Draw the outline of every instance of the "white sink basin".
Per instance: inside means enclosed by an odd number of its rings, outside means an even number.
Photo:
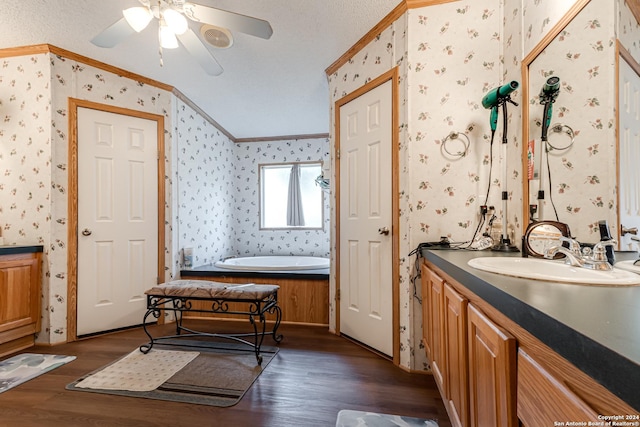
[[[614,267],[617,268],[628,271],[633,273],[640,274],[640,262],[639,265],[634,265],[635,260],[630,260],[628,261],[622,261],[615,263]]]
[[[556,261],[534,258],[496,257],[480,257],[468,261],[469,266],[481,270],[504,275],[536,280],[592,285],[611,286],[632,286],[640,284],[640,274],[636,274],[616,268],[611,271],[600,271],[566,265],[563,261]]]

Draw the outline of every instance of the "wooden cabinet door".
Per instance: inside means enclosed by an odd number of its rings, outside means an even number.
[[[0,332],[31,325],[36,329],[30,332],[39,331],[40,319],[40,309],[41,299],[39,283],[39,258],[31,255],[15,255],[0,257]]]
[[[452,425],[461,427],[468,425],[468,367],[467,344],[467,310],[468,300],[462,296],[447,283],[445,283],[443,296],[444,296],[445,364],[447,368],[444,374],[448,390],[447,398],[445,402],[448,406]]]
[[[444,280],[433,271],[429,271],[428,286],[428,305],[427,322],[429,345],[431,356],[430,360],[432,372],[436,381],[440,388],[441,393],[445,396],[447,395],[446,383],[444,379],[444,374],[446,370],[444,356],[445,355],[444,348],[443,309],[444,301],[443,297],[444,289]]]
[[[518,352],[518,378],[517,415],[525,426],[542,426],[547,425],[552,426],[556,422],[566,420],[586,423],[590,421],[595,424],[602,421],[598,419],[598,413],[579,397],[562,381],[556,378],[544,368],[541,364],[520,348]]]
[[[493,426],[498,427],[517,427],[516,405],[516,341],[512,336],[498,327],[471,304],[468,307],[469,343],[469,366],[470,426],[479,427]]]

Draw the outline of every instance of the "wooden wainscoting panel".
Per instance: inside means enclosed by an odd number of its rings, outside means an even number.
[[[328,325],[329,315],[329,279],[323,280],[278,279],[262,278],[226,277],[189,277],[189,279],[241,284],[247,283],[266,284],[274,284],[280,286],[278,293],[278,303],[282,310],[282,322],[293,323]],[[209,317],[214,318],[239,318],[246,319],[247,315],[220,315],[205,313],[185,313],[185,318]],[[194,301],[193,308],[205,308],[210,306],[210,302],[202,301]],[[229,310],[240,309],[245,310],[239,303],[229,303]],[[266,315],[267,320],[275,320],[275,315]]]

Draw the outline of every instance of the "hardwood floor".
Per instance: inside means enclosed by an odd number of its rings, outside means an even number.
[[[65,390],[65,386],[85,374],[101,367],[130,352],[148,339],[140,328],[53,347],[37,346],[24,351],[78,356],[76,360],[8,391],[0,395],[0,427],[142,426],[307,427],[333,427],[339,410],[347,409],[389,413],[425,418],[438,419],[440,427],[451,427],[435,383],[430,375],[410,374],[396,367],[390,362],[345,339],[329,333],[325,327],[282,325],[284,339],[280,345],[281,350],[237,405],[224,408]],[[238,322],[205,321],[191,320],[189,324],[219,332],[238,329]],[[173,325],[153,326],[154,336],[172,333]],[[267,336],[265,346],[274,342]]]

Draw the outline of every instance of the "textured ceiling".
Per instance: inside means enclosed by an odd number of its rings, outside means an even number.
[[[175,87],[216,121],[235,138],[247,138],[325,133],[329,132],[328,85],[324,70],[343,54],[398,4],[399,0],[195,0],[200,4],[269,20],[274,32],[270,40],[265,40],[234,32],[235,43],[229,50],[210,49],[225,71],[218,77],[208,76],[181,46],[178,50],[164,50],[164,66],[160,68],[156,33],[151,25],[141,33],[133,35],[116,47],[109,49],[99,48],[90,43],[90,39],[121,17],[122,9],[139,5],[138,0],[0,0],[0,48],[14,47],[47,43],[130,71]]]

